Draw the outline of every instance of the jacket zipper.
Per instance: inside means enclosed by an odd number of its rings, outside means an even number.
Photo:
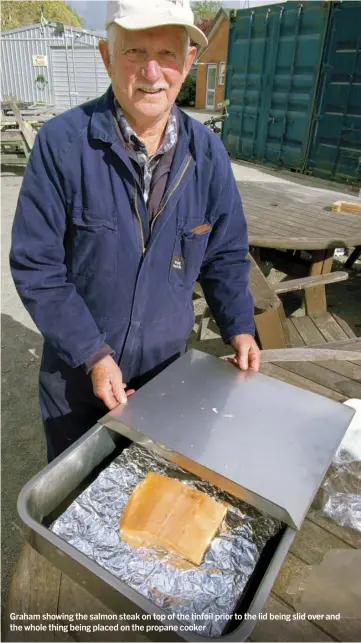
[[[192,158],[190,157],[182,173],[174,187],[169,194],[165,202],[160,210],[156,214],[154,217],[150,227],[150,233],[154,232],[153,231],[154,225],[159,216],[161,215],[169,201],[171,197],[180,184],[191,162]],[[136,182],[134,178],[135,192],[135,196],[134,200],[135,210],[138,221],[140,228],[141,238],[142,254],[143,258],[146,250],[142,223],[138,208],[137,200],[138,194],[138,188]]]
[[[161,215],[169,201],[169,200],[175,191],[178,187],[184,176],[191,162],[192,158],[193,157],[190,157],[179,179],[174,187],[169,194],[164,204],[160,210],[158,211],[154,217],[152,223],[151,221],[150,232],[152,233],[154,226],[155,223],[159,216]]]
[[[146,250],[145,245],[144,234],[142,222],[141,218],[139,213],[137,200],[138,194],[138,190],[136,182],[134,178],[135,189],[135,193],[134,202],[136,215],[139,223],[141,236],[142,256],[143,258]]]

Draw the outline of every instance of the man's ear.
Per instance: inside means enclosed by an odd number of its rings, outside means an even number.
[[[190,70],[196,56],[197,52],[197,48],[195,47],[190,47],[187,54],[183,70],[183,81],[184,81]]]
[[[100,53],[104,64],[109,76],[110,76],[111,64],[108,45],[108,41],[104,40],[100,40],[98,44]]]

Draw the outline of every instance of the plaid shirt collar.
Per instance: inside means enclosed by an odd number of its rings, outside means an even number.
[[[146,147],[142,140],[136,134],[127,121],[119,103],[114,96],[114,103],[116,118],[125,141],[130,145],[135,153],[136,153],[141,165],[150,160]],[[177,142],[178,136],[177,119],[173,109],[170,114],[162,144],[153,157],[163,154],[172,148]]]

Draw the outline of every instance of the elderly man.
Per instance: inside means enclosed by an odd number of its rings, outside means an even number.
[[[248,287],[247,232],[241,202],[226,152],[220,140],[203,125],[188,117],[173,104],[195,57],[196,49],[189,46],[189,38],[199,44],[207,44],[204,34],[194,26],[193,16],[187,0],[125,0],[108,3],[108,40],[98,44],[112,84],[105,95],[68,111],[45,124],[37,136],[21,189],[14,223],[11,256],[12,275],[23,302],[43,336],[44,345],[40,374],[40,403],[47,441],[49,461],[86,432],[106,411],[127,400],[125,389],[135,390],[183,353],[194,322],[192,291],[198,277],[225,342],[231,343],[240,369],[259,368],[259,351],[254,340],[253,305]]]

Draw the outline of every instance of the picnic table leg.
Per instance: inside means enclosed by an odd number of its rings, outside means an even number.
[[[312,288],[307,288],[305,291],[305,311],[307,315],[313,314],[315,315],[319,315],[327,312],[327,306],[326,295],[324,286],[319,286]],[[332,249],[328,249],[324,250],[316,250],[312,251],[312,261],[309,276],[314,276],[331,272],[333,260],[334,250]]]
[[[361,256],[361,246],[357,246],[359,247],[355,247],[355,248],[347,260],[345,264],[345,268],[350,269],[358,258]]]
[[[259,344],[261,349],[280,348],[286,348],[292,345],[286,324],[286,319],[283,307],[281,304],[278,308],[268,310],[255,315],[255,323]]]

